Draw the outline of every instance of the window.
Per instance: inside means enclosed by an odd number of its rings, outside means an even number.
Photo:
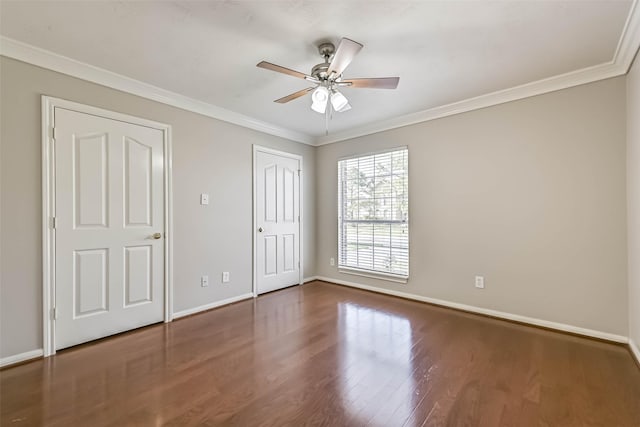
[[[340,160],[338,164],[338,203],[339,213],[338,249],[339,269],[364,274],[369,273],[406,281],[409,273],[408,181],[408,149],[402,148],[393,151]]]

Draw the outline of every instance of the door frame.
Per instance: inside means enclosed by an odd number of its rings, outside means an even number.
[[[303,170],[303,156],[296,154],[270,148],[253,144],[253,187],[252,191],[253,217],[252,223],[253,227],[252,233],[253,241],[253,263],[252,286],[252,291],[254,298],[258,296],[257,291],[257,194],[257,175],[256,171],[257,163],[257,153],[260,152],[298,160],[299,173],[298,196],[299,228],[299,260],[300,264],[299,269],[299,285],[303,284],[304,270],[303,245],[303,223],[304,219],[303,212],[303,179],[304,175]]]
[[[171,322],[173,315],[173,238],[172,185],[172,163],[171,126],[166,124],[58,98],[41,95],[42,127],[42,238],[43,309],[43,352],[45,357],[55,354],[55,321],[54,317],[55,299],[55,263],[56,259],[54,219],[55,207],[55,142],[55,107],[161,130],[163,134],[164,158],[164,234],[164,322]]]

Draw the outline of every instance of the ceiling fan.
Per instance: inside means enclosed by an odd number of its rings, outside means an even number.
[[[319,53],[324,58],[324,62],[314,66],[309,75],[265,61],[259,62],[256,66],[306,80],[316,85],[299,91],[273,101],[277,103],[286,103],[312,92],[312,110],[324,114],[328,117],[331,111],[341,112],[348,111],[351,107],[346,97],[337,89],[343,87],[391,89],[396,89],[400,77],[368,78],[359,78],[343,79],[342,73],[351,62],[357,53],[363,48],[362,44],[346,38],[342,38],[337,48],[331,43],[323,43],[318,46]]]

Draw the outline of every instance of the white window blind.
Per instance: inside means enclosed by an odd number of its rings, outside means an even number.
[[[338,202],[339,214],[338,251],[339,267],[351,268],[376,273],[382,273],[406,278],[409,273],[408,177],[408,150],[404,148],[398,150],[342,160],[338,161],[339,198]]]

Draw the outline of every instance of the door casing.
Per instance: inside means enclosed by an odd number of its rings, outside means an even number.
[[[304,275],[303,240],[303,223],[304,219],[303,210],[303,179],[304,175],[303,168],[303,156],[269,148],[253,144],[253,219],[252,223],[253,227],[253,264],[252,287],[253,296],[257,297],[257,212],[257,173],[256,169],[257,165],[256,157],[258,152],[267,153],[298,160],[300,170],[298,190],[299,194],[298,200],[300,220],[299,221],[299,258],[300,262],[299,273],[299,285],[304,283],[303,279]]]
[[[55,165],[54,150],[55,108],[61,108],[161,130],[163,134],[164,158],[164,214],[165,218],[164,231],[164,321],[171,322],[173,314],[173,254],[172,175],[171,126],[161,123],[49,96],[43,95],[41,99],[42,117],[42,214],[43,252],[42,254],[43,284],[43,352],[45,357],[55,354],[55,321],[54,317],[55,301],[55,238],[54,219],[56,194],[55,193]]]

